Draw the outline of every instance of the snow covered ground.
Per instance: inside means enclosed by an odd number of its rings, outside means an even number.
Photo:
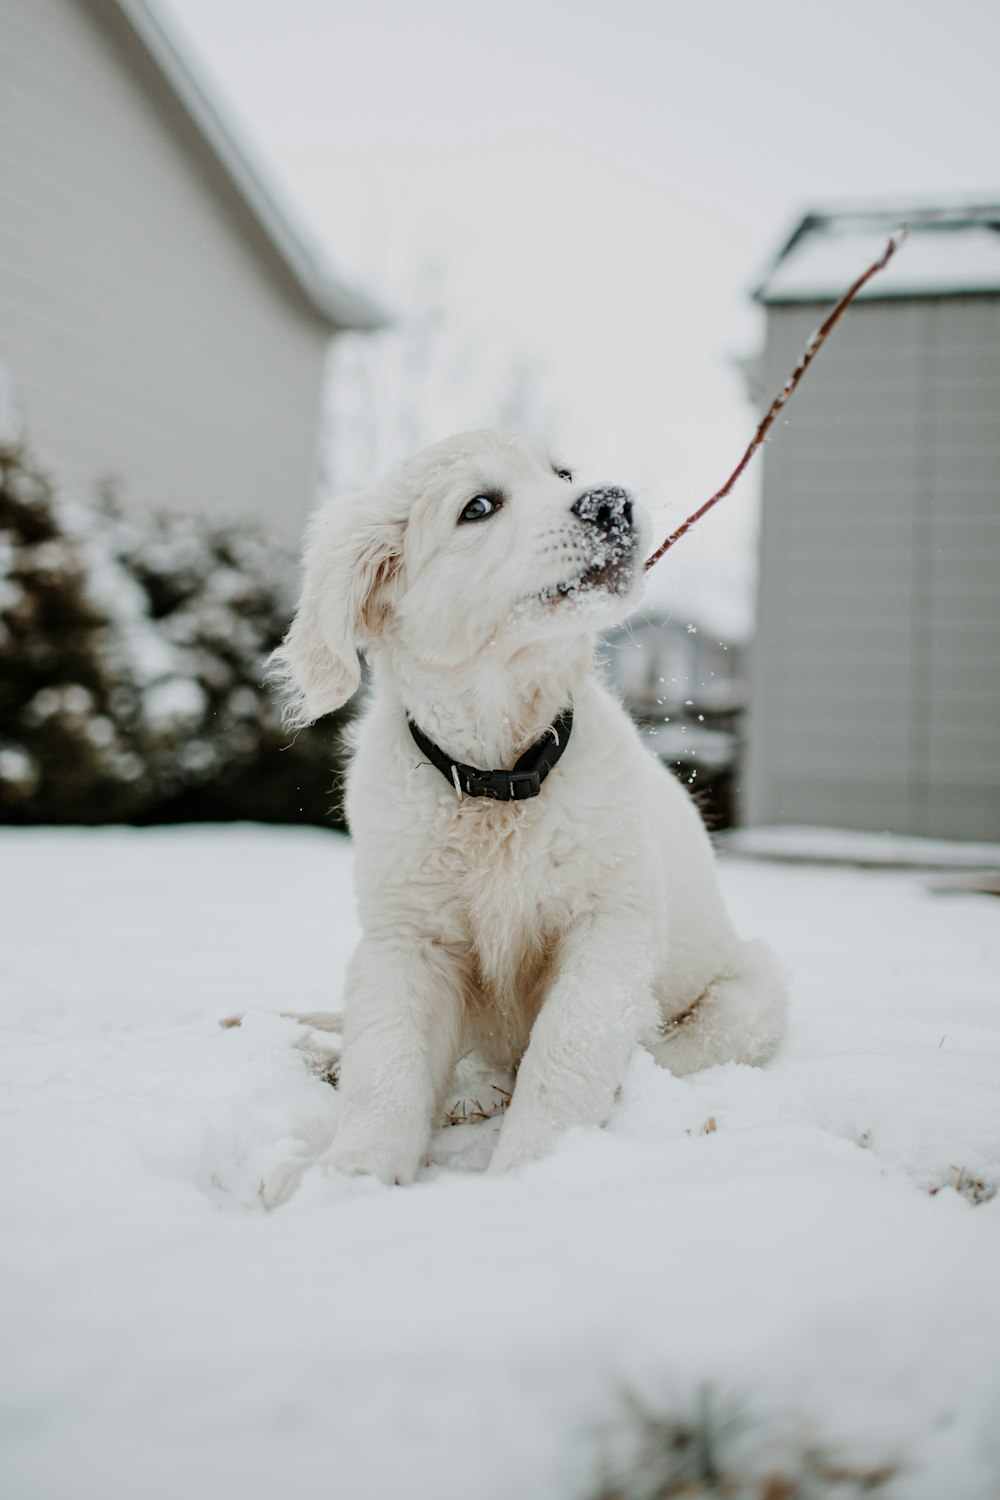
[[[269,1212],[258,1193],[283,1163],[325,1143],[336,1125],[337,1095],[306,1066],[302,1028],[276,1013],[330,1006],[354,935],[348,842],[329,833],[238,827],[147,831],[0,831],[2,1453],[0,1491],[9,1500],[265,1500],[298,1493],[356,1500],[590,1500],[621,1437],[629,1394],[661,1414],[690,1414],[705,1391],[743,1413],[745,1449],[819,1444],[848,1466],[898,1466],[878,1493],[896,1500],[985,1500],[1000,1493],[1000,1197],[989,1198],[1000,1179],[1000,904],[991,896],[929,894],[917,875],[731,861],[721,875],[743,932],[770,938],[795,972],[792,1030],[782,1056],[765,1072],[730,1066],[678,1081],[637,1055],[609,1129],[571,1134],[552,1158],[504,1180],[479,1175],[495,1120],[444,1129],[422,1180],[408,1190],[308,1176],[292,1201]],[[242,1028],[220,1030],[219,1017],[248,1010]],[[822,1494],[856,1493],[836,1480]]]

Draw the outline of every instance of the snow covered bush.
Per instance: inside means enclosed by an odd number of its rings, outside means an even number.
[[[302,733],[289,745],[274,698],[261,685],[263,659],[281,638],[295,602],[296,570],[293,559],[252,525],[218,527],[194,516],[130,512],[110,491],[87,503],[68,501],[22,446],[0,448],[0,820],[8,822],[142,822],[226,818],[329,823],[337,803],[337,727],[333,723]]]

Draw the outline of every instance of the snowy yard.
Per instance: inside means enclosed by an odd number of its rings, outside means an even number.
[[[730,1066],[678,1081],[638,1054],[608,1130],[571,1134],[551,1159],[504,1180],[479,1176],[495,1121],[446,1128],[420,1181],[408,1190],[308,1176],[292,1201],[269,1212],[258,1193],[282,1164],[327,1141],[336,1123],[337,1093],[306,1066],[303,1029],[277,1013],[335,1004],[353,936],[349,843],[329,833],[237,827],[151,831],[0,831],[3,1361],[0,1490],[8,1500],[262,1500],[305,1493],[354,1500],[590,1500],[622,1444],[628,1395],[667,1416],[693,1413],[704,1395],[745,1417],[734,1466],[817,1444],[849,1468],[897,1469],[876,1492],[893,1500],[986,1500],[1000,1493],[1000,1196],[1000,939],[1000,903],[990,896],[928,893],[918,875],[727,861],[721,875],[739,927],[776,945],[794,972],[791,1038],[767,1071]],[[219,1017],[248,1010],[241,1029],[221,1030]],[[862,1492],[835,1481],[823,1495]]]

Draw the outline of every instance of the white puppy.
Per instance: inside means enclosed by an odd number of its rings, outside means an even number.
[[[304,596],[274,665],[290,692],[289,722],[303,725],[341,706],[359,686],[359,647],[369,656],[375,690],[357,735],[347,794],[362,937],[347,974],[340,1124],[325,1161],[338,1169],[404,1184],[414,1178],[457,1061],[472,1052],[518,1073],[490,1170],[508,1169],[544,1154],[570,1126],[604,1124],[637,1043],[677,1074],[732,1060],[757,1064],[769,1058],[784,1031],[785,993],[779,969],[766,947],[737,938],[718,893],[708,837],[688,795],[647,749],[593,668],[596,631],[625,617],[638,603],[647,530],[627,490],[584,482],[537,442],[484,430],[447,439],[414,456],[367,492],[331,502],[314,516],[307,539]]]

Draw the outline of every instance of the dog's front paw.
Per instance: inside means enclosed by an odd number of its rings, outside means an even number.
[[[330,1198],[346,1198],[365,1193],[367,1186],[374,1189],[378,1182],[393,1185],[412,1181],[413,1171],[404,1176],[406,1168],[385,1160],[378,1161],[342,1150],[338,1155],[332,1148],[321,1156],[281,1162],[260,1181],[257,1191],[258,1201],[268,1212],[283,1206],[293,1199],[306,1198],[314,1202],[324,1201]]]
[[[487,1169],[488,1173],[495,1174],[506,1172],[528,1164],[546,1155],[550,1144],[540,1139],[520,1132],[510,1132],[505,1128],[501,1130],[493,1156]]]
[[[296,1193],[302,1180],[303,1175],[312,1162],[312,1158],[287,1161],[280,1163],[261,1179],[257,1191],[258,1198],[265,1209],[272,1210],[288,1202]]]
[[[389,1149],[383,1146],[345,1141],[336,1140],[319,1161],[324,1169],[350,1176],[371,1176],[388,1185],[406,1185],[412,1182],[419,1164],[419,1157],[414,1158],[413,1152]]]

